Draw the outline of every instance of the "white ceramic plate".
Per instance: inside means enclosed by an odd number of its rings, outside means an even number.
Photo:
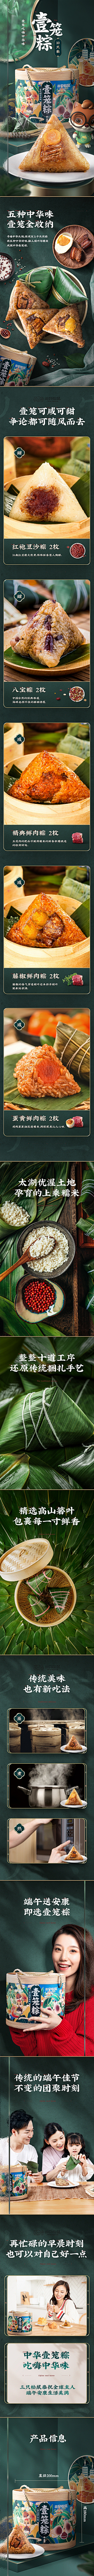
[[[61,184],[68,187],[73,188],[73,185],[76,181],[77,174],[77,191],[80,184],[83,189],[85,180],[94,178],[94,155],[90,155],[86,154],[84,161],[84,170],[82,173],[77,167],[77,173],[67,169],[62,173],[51,172],[52,185],[55,179],[55,185],[60,187]],[[22,175],[22,182],[25,175],[25,184],[29,182],[31,188],[31,181],[33,178],[33,187],[37,184],[43,187],[43,183],[49,184],[49,173],[46,171],[42,174],[32,170],[32,161],[30,171],[23,173],[23,156],[25,159],[26,147],[26,143],[24,139],[23,152],[15,153],[14,156],[9,154],[9,174],[13,173],[13,177]],[[3,166],[7,172],[7,157]],[[30,149],[28,143],[26,148]]]

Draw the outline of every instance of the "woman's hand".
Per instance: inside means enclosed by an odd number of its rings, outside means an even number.
[[[66,1861],[67,1853],[67,1848],[65,1843],[60,1845],[60,1843],[56,1846],[54,1845],[50,1854],[49,1863],[49,1865],[52,1865],[52,1862],[56,1863]],[[68,1858],[72,1857],[71,1856],[71,1846],[68,1846]]]
[[[47,2303],[47,2316],[49,2320],[49,2324],[52,2318],[53,2320],[53,2313],[55,2312],[53,2309],[53,2303],[51,2300],[49,2305],[49,2303]]]

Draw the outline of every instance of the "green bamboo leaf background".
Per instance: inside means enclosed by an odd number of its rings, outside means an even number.
[[[13,1462],[13,1455],[11,1461],[7,1456],[5,1469],[3,1458],[0,1462],[0,1491],[2,1498],[5,1494],[9,1496],[9,1478],[11,1489],[15,1491],[15,1483],[16,1485],[16,1493],[23,1488],[24,1484],[27,1484],[29,1477],[29,1461],[23,1460],[16,1458],[14,1465]]]
[[[57,1444],[57,1448],[62,1447],[62,1442],[66,1444],[70,1433],[74,1446],[80,1443],[86,1432],[88,1441],[90,1436],[90,1430],[94,1431],[94,1397],[93,1384],[84,1386],[83,1393],[83,1399],[76,1382],[72,1392],[72,1386],[56,1392],[45,1389],[40,1391],[33,1388],[31,1377],[30,1384],[11,1403],[8,1407],[7,1416],[7,1446],[15,1440],[17,1445],[17,1433],[22,1437],[23,1446],[28,1444],[30,1450],[34,1436],[38,1438],[40,1446],[46,1448],[46,1434],[49,1452],[49,1439],[53,1448],[53,1441]],[[2,1451],[6,1446],[6,1401],[5,1403],[5,1419],[2,1425],[0,1435],[0,1444]]]

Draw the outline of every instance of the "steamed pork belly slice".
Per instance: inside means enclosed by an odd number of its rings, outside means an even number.
[[[89,788],[86,792],[86,787],[82,779],[64,762],[62,753],[47,747],[46,742],[43,748],[31,753],[29,762],[24,761],[23,770],[15,782],[11,781],[10,796],[18,802],[20,798],[28,803],[34,798],[39,801],[56,801],[64,803],[69,802],[85,802],[87,793],[89,803]]]
[[[29,474],[21,476],[19,488],[15,502],[15,512],[16,518],[25,517],[42,520],[53,516],[69,523],[74,535],[81,535],[89,532],[89,520],[76,497],[64,476],[59,474],[55,468],[55,462],[52,466],[48,460],[43,460],[41,465],[36,467],[36,471],[32,476],[29,469]]]
[[[43,323],[43,336],[45,336],[45,328],[46,330],[46,335],[54,337],[60,336],[63,340],[65,339],[74,341],[79,346],[83,348],[84,344],[79,313],[76,305],[65,306],[65,308],[61,302],[60,310],[54,308],[54,313],[49,309],[49,320],[46,307],[46,323]]]
[[[31,1097],[35,1097],[64,1096],[75,1092],[79,1095],[80,1086],[74,1080],[74,1076],[70,1074],[55,1054],[54,1048],[46,1046],[44,1042],[44,1046],[28,1048],[28,1052],[24,1051],[24,1056],[16,1064],[14,1071],[14,1077],[17,1081],[19,1094]]]
[[[9,926],[8,939],[23,947],[28,945],[30,948],[42,942],[43,947],[57,944],[63,946],[77,944],[79,948],[81,938],[80,929],[76,927],[75,921],[64,912],[62,899],[54,892],[50,892],[48,886],[48,892],[45,891],[37,892],[35,898],[33,894],[30,904],[21,915],[17,917],[17,922],[14,922],[14,927]]]
[[[36,169],[40,169],[51,172],[71,169],[74,174],[75,169],[85,171],[88,167],[87,156],[82,154],[73,141],[62,122],[57,118],[55,113],[54,112],[47,122],[45,130],[38,134],[38,139],[33,145],[30,151],[23,158],[20,165],[22,171]]]
[[[89,257],[91,260],[92,244],[92,236],[90,232],[87,227],[77,225],[73,226],[73,239],[70,258],[70,265],[78,266],[83,265],[84,261],[89,252]],[[93,118],[94,116],[94,109],[93,111]]]

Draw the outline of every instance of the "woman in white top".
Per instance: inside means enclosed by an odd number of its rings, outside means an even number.
[[[65,2153],[65,2133],[62,2128],[61,2128],[54,2123],[50,2128],[50,2124],[47,2124],[47,2128],[44,2136],[44,2140],[42,2162],[42,2177],[47,2179],[52,2185],[54,2180],[56,2182],[57,2175],[63,2172]]]
[[[69,2283],[63,2279],[53,2284],[53,2289],[52,2296],[48,2305],[47,2306],[47,2315],[49,2319],[49,2323],[54,2323],[54,2317],[55,2319],[55,2324],[59,2325],[61,2323],[68,2326],[68,2330],[77,2324],[78,2327],[79,2323],[79,2309],[75,2302],[71,2296]]]

